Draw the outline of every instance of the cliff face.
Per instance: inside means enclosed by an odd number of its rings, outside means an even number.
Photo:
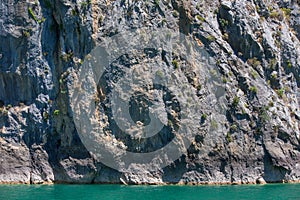
[[[94,0],[88,1],[76,0],[48,0],[24,1],[2,0],[0,4],[0,163],[0,183],[34,183],[57,182],[94,183],[119,183],[120,179],[130,183],[252,183],[262,176],[267,182],[300,181],[300,109],[300,71],[300,5],[298,1],[273,0],[231,1],[200,1],[158,0],[152,1]],[[140,29],[146,27],[150,28],[154,32],[166,28],[192,38],[216,61],[214,70],[203,68],[195,59],[193,66],[178,54],[167,58],[164,51],[152,49],[118,58],[99,80],[95,103],[100,125],[111,149],[112,158],[118,152],[115,143],[137,153],[151,152],[166,145],[177,131],[183,118],[176,117],[180,112],[173,101],[169,106],[172,111],[166,117],[168,125],[155,137],[145,140],[132,139],[124,134],[114,121],[109,98],[116,79],[120,79],[125,68],[141,69],[148,62],[163,60],[164,64],[157,64],[159,69],[168,74],[174,73],[178,80],[186,81],[194,101],[200,107],[184,123],[193,128],[194,138],[186,153],[167,166],[157,169],[151,165],[134,163],[130,166],[132,170],[120,172],[107,166],[81,139],[78,127],[75,126],[71,95],[75,92],[73,88],[76,78],[86,59],[97,45],[108,38],[118,34],[125,30]],[[149,92],[140,87],[141,95],[136,94],[131,101],[131,116],[134,120],[149,124],[148,107]],[[207,81],[206,77],[215,76],[222,94],[223,104],[219,103],[215,83]],[[173,100],[165,95],[157,101],[167,108],[168,102]],[[190,101],[181,96],[178,101]],[[88,112],[88,107],[82,104],[82,109]],[[140,70],[140,77],[148,79]],[[215,108],[216,104],[221,105],[221,109]],[[132,41],[137,46],[139,41]],[[189,51],[178,48],[183,52]]]

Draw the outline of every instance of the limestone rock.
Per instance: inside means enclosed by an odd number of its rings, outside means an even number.
[[[121,183],[120,179],[129,184],[162,184],[166,183],[195,184],[230,183],[239,184],[273,182],[296,182],[300,180],[300,105],[300,47],[300,6],[296,1],[268,1],[264,0],[218,1],[175,0],[167,1],[116,1],[90,0],[68,1],[64,0],[30,1],[1,0],[0,8],[0,183],[44,183],[55,182],[90,183]],[[191,53],[188,48],[181,48],[180,43],[170,55],[165,49],[145,48],[117,57],[112,63],[100,57],[101,62],[109,65],[97,85],[97,92],[91,95],[94,99],[93,103],[85,102],[77,107],[83,110],[81,114],[89,114],[89,106],[93,105],[98,109],[94,118],[82,119],[100,124],[104,134],[97,138],[111,150],[105,155],[97,155],[82,142],[71,105],[75,82],[84,60],[91,58],[90,54],[95,47],[106,39],[115,37],[124,30],[139,30],[146,27],[150,28],[154,31],[166,28],[192,38],[195,43],[204,48],[206,53],[216,65],[215,70],[199,63],[202,58],[196,57],[191,63],[185,60],[184,54]],[[150,78],[143,74],[149,63],[159,67],[159,72],[155,74],[156,81],[169,76],[180,82],[173,85],[173,89],[181,88],[186,83],[186,89],[176,97],[169,90],[162,87],[138,88],[135,98],[131,98],[129,114],[138,126],[130,131],[138,133],[144,125],[151,124],[151,114],[156,113],[164,126],[160,133],[148,139],[140,139],[136,133],[133,138],[119,127],[113,116],[111,100],[112,92],[127,70],[135,68],[139,76],[134,77],[136,82]],[[182,156],[165,167],[157,171],[158,163],[171,158],[162,156],[157,158],[157,165],[140,165],[132,162],[131,172],[120,172],[105,165],[101,159],[104,156],[118,160],[124,151],[141,153],[154,152],[169,143],[183,122],[188,125],[185,130],[195,133],[193,141]],[[180,102],[197,102],[189,105],[191,116],[184,121],[185,114],[180,112]],[[133,46],[140,47],[143,41],[131,40]],[[107,47],[114,48],[115,43],[109,43]],[[119,161],[121,166],[129,163]],[[145,38],[152,34],[144,34]],[[127,96],[128,91],[121,94]]]

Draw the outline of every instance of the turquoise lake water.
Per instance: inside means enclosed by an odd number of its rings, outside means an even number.
[[[268,185],[251,185],[229,186],[133,186],[111,185],[0,185],[0,200],[68,200],[80,200],[84,199],[93,200],[99,199],[120,200],[133,200],[137,199],[146,200],[157,200],[198,199],[213,200],[217,199],[236,200],[248,199],[277,200],[289,199],[294,200],[300,200],[300,184],[270,184]]]

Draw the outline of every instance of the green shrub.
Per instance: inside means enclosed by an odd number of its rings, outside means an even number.
[[[172,63],[172,64],[176,70],[177,69],[179,68],[179,64],[177,60],[173,60]]]
[[[222,19],[220,19],[220,23],[222,28],[224,28],[229,25],[229,24],[228,20]]]
[[[27,30],[23,30],[23,35],[27,38],[31,37],[30,36],[30,32]]]
[[[251,76],[255,79],[257,78],[258,74],[255,70],[251,69],[250,74],[251,72]]]
[[[215,9],[213,13],[216,15],[219,13],[219,9],[217,9],[219,8]]]
[[[270,67],[271,69],[275,69],[277,62],[276,58],[274,58],[270,60]]]
[[[43,111],[43,118],[44,120],[48,120],[49,118],[49,113],[45,111],[44,113]]]
[[[229,131],[226,135],[226,139],[229,143],[233,141],[232,137],[230,132]]]
[[[80,4],[82,9],[86,9],[91,2],[90,1],[90,0],[84,2],[80,2],[82,3]]]
[[[38,21],[38,20],[32,9],[32,7],[31,9],[29,6],[28,11],[32,18],[36,21]]]
[[[198,21],[205,22],[205,18],[201,17],[203,16],[197,15],[196,14],[196,18]]]
[[[217,77],[218,73],[217,70],[213,69],[212,69],[209,71],[211,76],[213,77]]]
[[[261,108],[260,113],[260,118],[263,123],[264,123],[270,120],[270,115],[269,117],[268,110],[269,108],[266,106],[265,106]]]
[[[229,34],[225,32],[223,35],[223,39],[227,41],[229,41]]]
[[[60,56],[63,61],[66,62],[70,62],[72,59],[74,54],[72,53],[74,52],[70,52],[68,53],[64,53]]]
[[[282,98],[285,92],[284,88],[280,88],[282,89],[277,90],[277,93],[280,98]]]
[[[251,58],[250,57],[247,61],[247,63],[255,68],[261,64],[261,62],[255,57]]]
[[[237,107],[239,103],[240,99],[240,98],[236,96],[237,97],[234,97],[232,104],[233,107]]]
[[[232,124],[234,125],[231,125],[230,129],[232,132],[236,132],[238,130],[238,126],[236,124]]]
[[[271,74],[271,78],[274,79],[278,78],[277,77],[277,72],[275,71],[274,70]]]
[[[8,110],[4,108],[0,108],[0,113],[1,113],[5,116],[9,115],[8,114]]]
[[[256,7],[256,12],[259,13],[260,13],[261,10],[258,4],[257,6],[256,4],[255,9]]]
[[[257,94],[258,91],[256,87],[255,86],[251,86],[250,89],[250,90],[253,94]]]
[[[287,61],[287,66],[288,68],[292,68],[292,64],[290,60]]]
[[[46,20],[43,16],[41,19],[36,22],[41,23],[42,23]]]
[[[211,123],[211,127],[214,131],[215,130],[218,128],[218,124],[216,120],[212,120]]]
[[[278,19],[279,18],[279,14],[276,10],[272,10],[270,13],[270,17],[274,19]]]
[[[60,111],[58,110],[54,110],[53,114],[57,116],[58,115],[60,114]]]
[[[197,87],[197,89],[199,92],[202,88],[202,85],[200,83]]]
[[[214,36],[210,35],[207,36],[207,40],[209,40],[211,42],[215,41],[216,39]]]
[[[293,11],[289,8],[281,8],[281,9],[283,12],[285,16],[285,17],[289,19],[290,17],[291,11]]]
[[[34,20],[39,23],[43,23],[46,19],[43,17],[40,19],[37,18],[32,9],[32,8],[29,7],[28,10],[29,13]]]
[[[72,16],[77,16],[78,14],[78,13],[76,9],[72,9],[71,12]]]
[[[158,70],[156,73],[157,76],[161,78],[165,77],[164,76],[164,73],[162,71]]]
[[[207,115],[205,113],[203,114],[202,114],[201,118],[201,122],[203,122],[207,119]]]
[[[175,18],[179,17],[179,13],[175,10],[173,11],[173,15]]]

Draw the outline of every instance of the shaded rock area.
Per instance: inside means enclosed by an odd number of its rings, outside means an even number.
[[[131,0],[31,0],[25,1],[1,0],[0,6],[0,183],[115,183],[138,184],[237,184],[281,182],[300,182],[300,35],[300,1],[267,0],[222,0],[218,1],[174,0],[137,1]],[[99,82],[95,103],[99,113],[98,118],[105,133],[105,138],[116,145],[110,145],[112,149],[119,145],[132,151],[141,152],[157,150],[166,144],[176,135],[180,122],[180,110],[176,102],[167,104],[172,111],[166,116],[168,125],[159,135],[148,140],[133,140],[128,136],[124,135],[113,119],[111,108],[108,103],[115,80],[119,79],[127,68],[137,67],[141,70],[146,62],[162,60],[160,67],[163,72],[170,74],[174,72],[183,74],[199,104],[203,110],[198,114],[200,121],[191,120],[187,122],[192,127],[199,127],[192,143],[185,154],[161,170],[133,163],[130,172],[120,172],[103,164],[100,159],[86,148],[82,142],[75,126],[70,100],[74,79],[84,60],[98,44],[106,38],[117,34],[122,30],[136,29],[150,26],[153,30],[165,27],[191,37],[201,45],[215,61],[217,72],[204,69],[196,62],[192,65],[176,54],[169,58],[164,51],[148,49],[133,55],[124,55],[111,64]],[[146,125],[150,123],[149,109],[151,105],[150,92],[140,88],[140,93],[130,100],[130,113],[134,122]],[[206,75],[218,74],[225,101],[220,114],[214,108],[219,100],[218,86],[206,84]],[[170,95],[161,96],[157,102],[165,105],[172,99]]]

